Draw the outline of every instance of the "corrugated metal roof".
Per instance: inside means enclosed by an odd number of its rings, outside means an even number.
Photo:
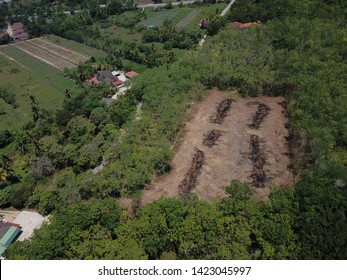
[[[20,232],[21,230],[19,228],[12,226],[7,230],[7,231],[5,235],[0,239],[0,244],[3,245],[8,246],[17,236]]]

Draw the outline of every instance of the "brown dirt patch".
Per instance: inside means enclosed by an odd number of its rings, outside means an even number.
[[[255,166],[252,160],[250,139],[251,135],[256,135],[259,140],[259,150],[264,158],[263,168],[265,175],[264,186],[260,188],[252,187],[254,196],[258,200],[264,200],[268,198],[271,185],[284,186],[293,186],[293,176],[287,165],[290,165],[289,152],[286,140],[288,132],[285,126],[286,121],[282,107],[279,103],[285,100],[279,97],[261,97],[245,99],[238,99],[233,101],[221,125],[210,122],[210,117],[215,115],[217,106],[230,97],[227,93],[212,91],[200,105],[195,115],[185,126],[186,132],[181,145],[173,159],[171,172],[161,180],[148,186],[144,191],[141,201],[142,206],[163,196],[174,197],[179,196],[179,185],[185,177],[191,165],[196,149],[201,150],[204,154],[204,162],[194,188],[192,192],[197,194],[201,199],[210,200],[219,199],[227,196],[225,189],[233,179],[253,185],[252,174]],[[257,111],[259,103],[263,103],[270,109],[267,115],[263,117],[258,129],[254,129],[249,126],[252,122]],[[215,129],[224,131],[216,145],[210,148],[203,144],[204,135]]]
[[[41,38],[34,38],[36,39],[27,40],[26,42],[36,46],[40,48],[50,52],[61,58],[62,58],[74,64],[78,65],[80,62],[88,60],[91,57],[76,52],[65,48],[50,42],[45,39]]]
[[[4,210],[0,210],[0,216],[2,216],[4,220],[8,221],[9,222],[13,222],[16,217],[20,214],[20,211]]]
[[[47,50],[40,48],[32,44],[31,44],[24,41],[16,43],[12,45],[32,56],[58,69],[62,71],[66,68],[70,69],[76,67],[76,64],[75,64],[60,57],[52,53]]]

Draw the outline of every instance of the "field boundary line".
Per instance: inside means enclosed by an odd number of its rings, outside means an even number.
[[[57,52],[46,47],[42,46],[34,41],[32,41],[36,39],[31,39],[33,40],[27,40],[26,43],[29,44],[30,44],[41,49],[49,52],[54,55],[71,63],[77,66],[78,64],[74,61],[73,61],[69,58]]]
[[[191,11],[178,23],[177,23],[175,27],[178,29],[181,29],[187,26],[202,10],[202,8],[196,8]]]
[[[74,51],[76,50],[69,49],[65,47],[64,47],[52,42],[49,40],[43,37],[39,37],[37,38],[36,38],[56,46],[58,46],[58,47],[67,51],[69,51],[78,55],[80,55],[86,58],[86,59],[90,59],[92,57],[90,56],[80,52]]]
[[[12,57],[0,51],[1,56],[2,55],[11,61],[14,61],[15,62],[22,67],[27,70],[29,70],[27,67]]]
[[[48,61],[34,54],[20,46],[17,45],[19,44],[13,44],[13,46],[14,46],[22,51],[39,60],[42,61],[47,64],[61,71],[62,71],[59,67]]]

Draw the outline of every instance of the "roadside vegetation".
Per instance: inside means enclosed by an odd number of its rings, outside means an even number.
[[[170,26],[167,22],[158,29],[154,43],[120,42],[116,45],[110,41],[105,49],[110,59],[124,58],[151,67],[133,80],[134,84],[127,94],[108,106],[100,100],[110,89],[86,86],[82,75],[92,68],[86,64],[79,67],[74,78],[79,86],[67,88],[62,106],[54,111],[45,111],[39,99],[31,98],[31,115],[24,127],[16,135],[6,130],[0,138],[1,156],[0,207],[30,207],[45,215],[52,214],[51,222],[37,231],[30,241],[16,242],[8,248],[5,254],[8,259],[347,259],[347,139],[346,52],[343,43],[346,37],[345,19],[346,5],[340,1],[310,0],[306,1],[238,0],[228,17],[228,21],[253,22],[260,20],[261,24],[245,29],[233,29],[224,25],[227,20],[216,18],[210,21],[210,36],[201,50],[190,48],[184,58],[176,58],[167,50],[155,43],[167,44],[163,37]],[[249,186],[236,181],[231,182],[227,190],[229,197],[217,202],[199,201],[193,194],[181,199],[164,198],[138,209],[136,202],[144,187],[154,179],[170,171],[173,148],[179,134],[183,129],[190,106],[203,99],[206,89],[214,88],[237,90],[242,97],[259,96],[282,96],[286,98],[290,134],[289,141],[294,165],[295,185],[293,189],[273,189],[269,201],[257,202],[252,198]],[[66,34],[61,27],[76,20],[59,14],[53,33],[83,42],[83,31],[80,37]],[[134,214],[119,207],[117,199],[128,195],[134,198]],[[96,174],[90,171],[102,162],[106,162],[105,167]],[[13,158],[22,158],[21,170],[15,168]],[[88,31],[93,30],[92,24],[80,23]],[[141,118],[137,118],[137,106],[141,103]],[[169,42],[182,31],[174,30]],[[92,34],[90,38],[95,41],[101,37]]]

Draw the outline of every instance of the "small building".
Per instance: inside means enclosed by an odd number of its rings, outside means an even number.
[[[21,232],[21,228],[19,224],[14,223],[5,221],[6,220],[2,220],[1,222],[0,220],[0,256],[1,258],[3,254],[7,248],[18,236]]]
[[[122,85],[124,82],[120,80],[118,80],[114,82],[113,81],[112,85],[117,86],[115,87]]]
[[[98,76],[98,80],[101,82],[106,84],[111,85],[115,82],[117,81],[117,77],[113,76],[111,72],[112,71],[106,70],[102,71],[101,71]]]
[[[130,71],[126,73],[125,76],[130,79],[131,78],[132,78],[139,75],[137,72],[133,71]]]
[[[24,26],[22,22],[16,22],[15,24],[9,25],[7,31],[10,36],[16,41],[17,40],[25,40],[29,38],[29,34],[28,33],[24,31]]]
[[[25,40],[29,39],[29,34],[27,33],[19,33],[21,34],[14,35],[13,38],[15,40]]]
[[[100,83],[100,81],[98,79],[96,73],[93,77],[88,80],[86,80],[86,82],[92,85],[99,85]]]

